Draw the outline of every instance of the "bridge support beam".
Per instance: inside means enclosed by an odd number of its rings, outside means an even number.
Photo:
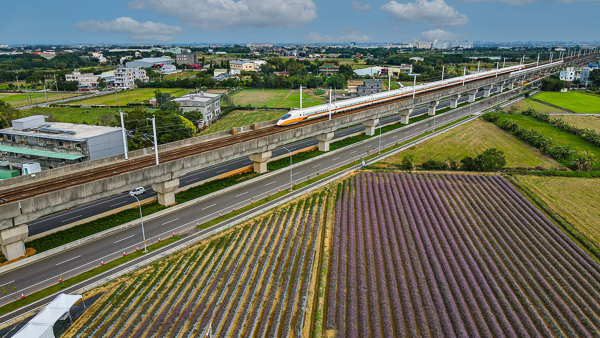
[[[497,90],[498,93],[502,93],[504,89],[504,87],[506,83],[505,81],[502,81],[496,84],[496,85],[498,89]]]
[[[160,205],[168,206],[176,204],[175,197],[175,193],[180,183],[178,178],[172,180],[163,182],[156,183],[152,184],[152,188],[157,192],[158,196],[158,201]]]
[[[517,80],[515,79],[511,80],[509,82],[509,90],[513,90],[514,88],[514,86]]]
[[[475,89],[468,92],[468,102],[471,103],[475,102],[476,98],[476,95],[478,91],[478,89]]]
[[[493,85],[488,86],[484,87],[483,94],[484,92],[483,97],[486,98],[487,98],[491,96],[491,91],[493,87]]]
[[[375,131],[376,127],[379,122],[379,119],[375,119],[371,120],[368,120],[364,122],[365,128],[365,135],[370,136],[371,136],[375,135]]]
[[[262,174],[263,173],[267,172],[267,161],[271,158],[272,154],[271,150],[266,152],[249,155],[249,159],[254,162],[254,172]]]
[[[450,104],[450,108],[455,109],[453,108],[457,108],[458,104],[458,101],[461,96],[461,94],[456,94],[458,95],[453,95],[449,97]]]
[[[435,100],[437,101],[431,101],[428,105],[428,115],[430,116],[434,116],[436,112],[436,108],[439,103],[439,100]]]
[[[330,143],[334,136],[334,132],[333,132],[322,134],[315,136],[315,138],[318,142],[318,150],[321,151],[325,152],[329,151],[329,149]]]
[[[26,252],[24,244],[24,240],[28,237],[28,227],[25,223],[21,225],[0,231],[0,241],[2,252],[6,259],[10,261],[17,258],[25,256]]]
[[[401,123],[404,124],[409,124],[410,115],[413,113],[414,109],[412,108],[408,108],[400,111],[401,119]]]

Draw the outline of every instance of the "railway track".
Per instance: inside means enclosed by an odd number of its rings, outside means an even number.
[[[154,154],[145,156],[114,164],[97,167],[91,170],[49,180],[18,187],[9,187],[0,192],[0,205],[25,199],[102,179],[149,167],[155,164]],[[323,121],[326,117],[303,121],[294,125],[278,127],[274,126],[231,136],[225,139],[209,141],[187,146],[172,150],[165,151],[159,154],[160,163],[168,162],[220,148],[235,143],[244,142],[288,130],[306,126]],[[412,99],[410,96],[393,100],[334,114],[331,118],[333,119],[375,108]],[[459,84],[453,86],[441,88],[416,95],[426,95],[463,86]],[[495,76],[491,75],[473,82],[484,81]]]

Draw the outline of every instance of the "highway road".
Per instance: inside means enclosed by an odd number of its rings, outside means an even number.
[[[126,190],[123,193],[115,195],[66,210],[43,217],[37,219],[28,223],[29,229],[29,236],[33,236],[77,221],[103,213],[122,206],[136,202],[134,198],[128,196]],[[238,159],[186,174],[188,175],[180,177],[180,187],[184,187],[240,168],[250,166],[253,162],[248,157],[238,158]],[[292,152],[317,145],[319,143],[313,138],[303,140],[293,143],[287,146]],[[352,134],[364,131],[364,127],[362,125],[336,131],[334,135],[334,140]],[[381,124],[386,124],[400,120],[400,115],[395,115],[381,120]],[[146,187],[147,193],[141,196],[143,199],[157,195],[150,186]],[[287,151],[281,148],[278,148],[273,151],[273,157],[287,154]],[[427,112],[427,107],[416,109],[411,116],[420,115]],[[443,101],[438,105],[437,109],[442,109],[448,107],[450,103],[449,101]],[[466,96],[460,98],[459,102],[464,102],[468,99]],[[482,96],[484,92],[479,92],[478,97]],[[123,187],[130,190],[136,187]]]
[[[108,262],[143,247],[141,227],[137,226],[103,238],[94,242],[69,250],[0,275],[0,287],[10,284],[17,288],[17,292],[0,296],[0,306],[18,299],[22,293],[27,295],[57,283],[60,277],[67,279],[100,265],[102,261]],[[279,190],[289,188],[290,180],[290,170],[284,169],[274,176],[264,179],[178,211],[144,223],[147,242],[156,243],[159,237],[164,238],[171,236],[173,232],[192,237],[202,231],[195,227],[196,223],[201,223],[217,218],[221,215],[249,204]],[[305,164],[300,163],[292,172],[294,182],[299,183],[306,180],[307,176],[314,177],[318,171],[322,173],[360,159],[379,147],[380,137],[374,137],[363,143],[354,145],[336,153]],[[382,147],[389,146],[424,133],[434,127],[432,121],[406,126],[381,136]],[[437,116],[435,120],[437,127],[471,114],[469,107],[462,107]],[[474,103],[473,113],[482,108],[480,103]],[[2,316],[0,321],[5,321],[11,316]]]

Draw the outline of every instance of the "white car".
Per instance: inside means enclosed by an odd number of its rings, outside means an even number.
[[[135,196],[143,194],[147,193],[146,192],[144,187],[138,187],[129,192],[129,196]]]

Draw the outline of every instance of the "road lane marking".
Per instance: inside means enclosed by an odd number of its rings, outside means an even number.
[[[122,241],[130,238],[135,236],[136,235],[133,235],[129,236],[125,238],[115,241],[114,244],[115,244]]]
[[[349,154],[353,154],[357,152],[358,151],[354,151]]]
[[[245,192],[235,196],[236,198],[246,194],[249,192],[247,191]]]
[[[171,220],[164,223],[161,225],[164,225],[178,220],[180,218],[176,218],[176,219]]]
[[[83,216],[84,215],[80,215],[73,217],[62,221],[62,222],[66,222],[72,220]]]
[[[108,206],[111,207],[122,204],[127,203],[128,203],[128,201],[125,201],[121,202]]]
[[[56,264],[57,267],[59,265],[75,259],[81,257],[81,255],[78,255],[78,256],[71,258],[62,262]]]
[[[341,157],[337,157],[333,159],[330,161],[334,161],[339,159]]]
[[[224,172],[230,169],[223,169],[215,172],[218,173]]]
[[[271,182],[264,185],[266,186],[276,183],[276,181]]]
[[[7,285],[12,283],[16,280],[13,280],[11,281],[0,285],[1,286]]]
[[[213,204],[211,205],[201,209],[202,210],[204,210],[210,208],[214,206],[216,206],[216,204]]]

